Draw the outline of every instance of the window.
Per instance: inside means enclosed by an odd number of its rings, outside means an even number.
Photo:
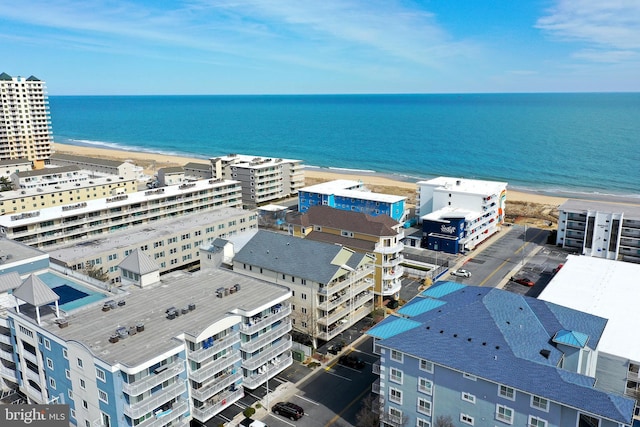
[[[403,372],[395,368],[391,368],[390,371],[390,381],[402,384],[403,379],[402,376]]]
[[[70,412],[72,418],[76,419],[76,414],[75,409],[71,409]]]
[[[431,427],[431,423],[429,421],[419,418],[417,418],[416,423],[416,427]]]
[[[499,396],[500,396],[513,401],[515,400],[515,390],[512,388],[507,386],[501,385],[499,387]]]
[[[402,424],[403,420],[403,418],[402,411],[398,409],[393,407],[389,407],[389,417],[391,421],[397,424]]]
[[[102,390],[98,390],[99,398],[99,399],[105,403],[108,403],[108,397],[107,393]]]
[[[67,369],[65,369],[65,377],[68,379],[70,379],[71,375],[70,377],[70,371]]]
[[[44,341],[44,345],[47,350],[51,350],[51,347],[50,340],[45,338]]]
[[[468,402],[475,404],[476,400],[475,396],[471,394],[466,392],[462,392],[461,395],[461,399]]]
[[[420,413],[430,416],[431,414],[431,401],[422,398],[418,398],[417,407],[417,411]]]
[[[418,380],[418,391],[424,393],[431,395],[432,393],[433,382],[425,378],[420,377]]]
[[[547,427],[547,421],[544,420],[533,416],[529,416],[528,427]]]
[[[84,401],[83,399],[82,404],[85,409],[88,409],[88,402],[85,400]]]
[[[597,418],[581,413],[579,415],[579,420],[578,427],[599,427],[600,425],[600,420]]]
[[[77,361],[77,366],[81,368],[83,367],[83,363],[82,359],[78,358]]]
[[[73,399],[73,391],[70,389],[68,389],[68,395],[69,399]]]
[[[433,363],[426,360],[420,360],[420,370],[427,371],[425,372],[433,373]]]
[[[474,418],[469,415],[461,413],[460,416],[460,421],[466,424],[474,426]]]
[[[399,362],[403,362],[403,353],[399,352],[395,350],[391,350],[391,356],[390,354],[391,360],[393,360]]]
[[[47,358],[46,361],[47,366],[49,369],[54,370],[54,368],[53,361],[51,359]]]
[[[52,389],[56,389],[56,383],[54,378],[49,378],[49,384]]]
[[[401,405],[402,403],[402,391],[398,389],[393,388],[389,388],[389,399],[390,401]]]
[[[531,398],[531,407],[539,409],[543,411],[548,412],[549,408],[549,402],[547,399],[537,396],[533,395]]]
[[[465,373],[463,375],[464,378],[472,381],[476,381],[477,379],[478,378],[474,375],[469,374]]]
[[[98,368],[96,368],[96,377],[101,380],[101,381],[106,382],[106,378],[105,373],[104,371]]]
[[[307,295],[305,293],[301,293],[301,298],[302,300],[306,300],[307,299]]]
[[[513,420],[513,409],[507,407],[503,405],[497,404],[496,407],[496,419],[503,422],[510,424],[512,424]]]
[[[63,357],[66,359],[68,359],[68,353],[67,349],[63,349]]]
[[[80,386],[83,390],[84,389],[86,388],[86,384],[84,380],[82,379],[80,379]]]

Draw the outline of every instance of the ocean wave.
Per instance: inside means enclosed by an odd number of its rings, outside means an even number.
[[[144,146],[127,145],[111,142],[91,140],[66,138],[61,144],[110,149],[121,151],[150,153],[170,156],[195,158],[208,160],[211,156],[204,156],[200,154],[176,151],[152,149]]]

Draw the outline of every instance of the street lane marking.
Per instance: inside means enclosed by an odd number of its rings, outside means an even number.
[[[365,395],[371,392],[371,387],[368,387],[355,398],[340,412],[333,417],[324,427],[328,427],[335,423],[348,409],[356,403],[359,403]]]
[[[269,413],[269,415],[277,419],[282,422],[291,426],[295,427],[295,424],[294,424],[290,422],[286,421],[279,416],[274,415],[276,414]]]
[[[327,370],[326,372],[331,375],[344,379],[348,381],[352,381],[352,379],[350,378],[339,375],[331,371]]]
[[[296,394],[295,396],[299,398],[315,405],[320,405],[319,403],[313,400],[307,398],[303,396]]]

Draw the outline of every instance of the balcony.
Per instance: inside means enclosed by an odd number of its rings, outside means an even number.
[[[5,366],[0,361],[0,375],[4,378],[6,378],[14,382],[17,382],[17,373],[15,369],[16,368],[10,368]]]
[[[203,422],[206,421],[215,415],[223,409],[230,405],[244,396],[244,391],[241,387],[240,389],[227,392],[215,397],[216,399],[199,408],[194,407],[192,413],[194,417]]]
[[[11,341],[11,337],[8,336],[3,334],[0,334],[0,343],[2,343],[6,344],[10,346],[14,346],[13,345]]]
[[[39,384],[41,379],[40,380],[40,375],[37,373],[28,368],[25,368],[23,371],[27,378],[32,380],[36,383]]]
[[[269,325],[277,321],[285,318],[291,314],[291,309],[290,305],[283,305],[278,312],[270,315],[264,316],[256,322],[252,321],[252,323],[246,324],[241,324],[240,329],[242,333],[247,335],[251,335],[259,331]]]
[[[392,267],[396,266],[402,262],[404,261],[404,256],[400,255],[394,257],[389,259],[383,260],[382,265],[382,266],[387,267]]]
[[[378,378],[372,385],[372,392],[379,395],[380,393],[380,381],[382,381]]]
[[[195,381],[201,383],[215,375],[217,373],[235,364],[241,360],[240,352],[236,352],[218,359],[213,362],[209,364],[205,364],[198,369],[192,372],[189,377]]]
[[[265,333],[260,335],[258,338],[241,344],[241,349],[248,353],[252,353],[264,346],[270,343],[284,335],[289,332],[292,328],[291,321],[287,319],[276,327]]]
[[[180,400],[172,405],[171,412],[167,414],[166,411],[161,411],[152,417],[137,425],[137,427],[162,427],[170,424],[174,421],[181,417],[188,409],[188,401]]]
[[[233,374],[229,374],[222,376],[206,386],[198,389],[192,389],[191,395],[195,398],[203,402],[223,390],[227,387],[239,381],[242,377],[242,373],[238,368],[238,372]]]
[[[178,381],[173,384],[136,403],[128,405],[124,404],[124,414],[133,419],[137,419],[148,413],[153,411],[172,399],[176,398],[186,391],[186,385],[184,381]]]
[[[221,339],[215,340],[214,345],[208,348],[202,348],[198,350],[188,353],[188,358],[198,363],[202,362],[204,360],[213,356],[219,352],[224,349],[229,348],[236,344],[240,342],[240,336],[238,332],[234,332]]]
[[[380,421],[384,423],[394,425],[392,426],[400,427],[404,424],[401,416],[389,414],[390,413],[381,413],[380,416]]]
[[[252,371],[267,363],[272,359],[280,355],[286,351],[291,349],[292,345],[292,340],[291,336],[287,335],[282,341],[281,343],[262,352],[258,354],[260,355],[250,357],[250,358],[243,361],[242,366],[246,369]]]
[[[13,353],[0,348],[0,358],[4,359],[8,361],[12,362],[14,361],[13,357]]]
[[[151,374],[132,383],[123,383],[123,391],[131,396],[135,396],[139,395],[145,391],[149,390],[156,386],[161,384],[165,381],[182,373],[185,369],[184,359],[177,358],[173,363],[164,366],[167,368],[156,374]]]
[[[372,366],[372,373],[379,375],[381,372],[381,364],[380,360],[377,360]]]
[[[391,283],[384,283],[383,287],[381,295],[386,296],[394,295],[399,292],[400,292],[402,285],[403,284],[399,281],[393,280],[389,282]]]
[[[375,246],[374,252],[384,254],[389,254],[400,253],[404,248],[404,244],[402,243],[398,243],[395,245],[387,246],[379,245],[379,244]],[[398,240],[404,237],[404,233],[402,233],[402,236],[398,236]]]
[[[383,272],[383,280],[392,280],[399,279],[404,273],[404,268],[400,266],[397,267],[387,272]]]
[[[278,374],[288,367],[292,365],[293,359],[290,353],[286,357],[282,356],[280,362],[270,364],[268,370],[260,374],[252,375],[244,378],[243,382],[243,386],[249,389],[254,389],[267,381],[267,378],[271,379]]]
[[[36,355],[26,350],[22,352],[24,359],[29,361],[36,365],[39,365],[39,363]]]

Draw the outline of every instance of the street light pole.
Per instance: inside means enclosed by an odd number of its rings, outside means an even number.
[[[523,240],[522,257],[522,264],[524,267],[525,261],[525,252],[526,240],[527,226],[525,223],[524,228]]]

